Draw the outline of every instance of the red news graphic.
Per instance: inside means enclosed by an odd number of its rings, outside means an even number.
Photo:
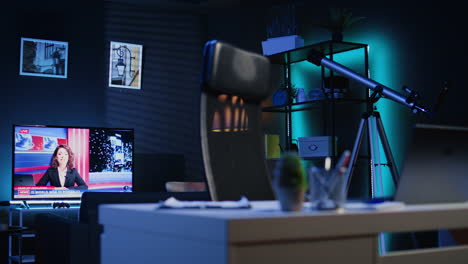
[[[67,138],[50,136],[39,135],[35,134],[31,134],[31,130],[27,128],[21,128],[16,136],[15,141],[15,146],[18,150],[27,151],[53,151],[56,146],[61,145],[67,145],[68,143]]]
[[[59,195],[63,197],[73,198],[80,197],[82,191],[78,190],[72,190],[63,188],[59,188],[51,186],[15,186],[14,189],[18,198],[32,198],[34,197],[39,198],[43,198],[50,197],[50,195]]]
[[[45,142],[48,140],[56,140],[56,145],[54,143],[54,146],[58,145],[67,145],[67,139],[59,138],[49,139],[51,138],[46,138],[42,136],[31,136],[33,145],[33,147],[28,150],[35,151],[42,151],[48,148],[45,147]]]
[[[15,185],[14,190],[17,190],[19,195],[30,195],[31,191],[32,190],[37,191],[35,190],[42,191],[48,191],[53,190],[57,187],[49,186],[16,186]]]

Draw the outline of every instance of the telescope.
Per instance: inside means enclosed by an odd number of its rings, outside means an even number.
[[[386,133],[379,113],[370,106],[382,97],[389,99],[407,107],[415,114],[420,112],[432,115],[434,112],[416,102],[419,97],[418,93],[404,86],[403,89],[409,95],[405,96],[377,82],[357,73],[350,69],[325,57],[324,54],[316,50],[311,50],[308,55],[306,60],[318,66],[322,66],[342,75],[367,87],[373,92],[368,99],[368,109],[363,115],[361,119],[351,155],[349,168],[345,175],[347,184],[346,190],[348,190],[356,165],[357,156],[360,150],[363,138],[363,134],[367,126],[368,132],[368,138],[370,153],[370,164],[371,182],[376,178],[375,171],[375,166],[382,165],[375,161],[379,154],[375,151],[376,143],[373,139],[378,137],[379,138],[387,158],[387,165],[390,170],[395,187],[398,185],[399,175]],[[439,99],[433,111],[437,111],[443,97],[447,93],[448,89],[446,86],[439,96]],[[377,131],[377,135],[372,135]]]
[[[371,89],[374,93],[371,97],[378,100],[382,96],[405,106],[410,108],[413,113],[423,112],[424,113],[431,113],[429,110],[421,105],[417,104],[416,99],[419,97],[418,94],[406,87],[403,89],[410,94],[405,96],[375,81],[365,77],[342,65],[331,60],[327,58],[320,52],[316,50],[311,50],[308,55],[307,60],[308,61],[318,66],[322,66],[360,83]]]

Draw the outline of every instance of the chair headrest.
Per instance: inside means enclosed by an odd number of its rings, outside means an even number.
[[[267,58],[259,54],[247,51],[217,40],[213,40],[206,43],[204,49],[204,56],[203,70],[201,79],[203,90],[210,92],[242,96],[245,99],[258,100],[262,100],[271,95],[271,78],[270,80],[271,64]]]

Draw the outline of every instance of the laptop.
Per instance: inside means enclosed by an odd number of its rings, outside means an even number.
[[[14,174],[14,185],[12,186],[35,186],[34,179],[32,174]]]
[[[401,174],[398,186],[394,197],[396,201],[401,201],[407,204],[442,203],[463,202],[468,201],[468,128],[463,127],[443,126],[421,124],[417,124],[414,129],[413,134],[413,139],[410,144]]]

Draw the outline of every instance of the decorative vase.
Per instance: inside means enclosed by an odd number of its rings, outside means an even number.
[[[306,95],[304,91],[304,88],[298,88],[296,97],[296,101],[297,103],[301,103],[307,101]]]
[[[273,93],[272,99],[272,103],[277,106],[284,105],[288,103],[288,96],[289,98],[288,91],[285,89],[279,89]]]
[[[325,99],[325,95],[323,89],[321,88],[312,88],[314,89],[310,89],[308,96],[309,96],[309,100],[314,101],[320,100],[324,100]]]

